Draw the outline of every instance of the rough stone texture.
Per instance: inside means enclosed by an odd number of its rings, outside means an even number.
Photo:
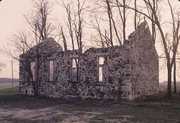
[[[78,50],[72,51],[62,51],[62,49],[52,38],[45,41],[29,50],[26,54],[22,54],[20,57],[21,61],[20,62],[20,87],[19,94],[33,95],[34,93],[33,85],[38,88],[38,94],[44,96],[55,98],[87,98],[110,99],[124,99],[131,100],[143,95],[147,95],[151,94],[158,93],[159,87],[158,55],[155,49],[154,41],[153,41],[148,27],[146,21],[140,25],[138,29],[129,36],[129,40],[122,46],[117,46],[105,48],[91,48],[81,54]],[[39,78],[36,77],[36,82],[31,82],[28,72],[30,68],[29,62],[33,61],[37,62],[37,56],[36,52],[38,48],[39,55],[38,53],[39,65]],[[72,81],[72,58],[79,58],[79,67],[78,71],[79,75],[79,81]],[[98,77],[99,60],[97,58],[102,57],[106,58],[104,64],[103,70],[106,70],[106,75],[103,82],[99,82]],[[54,60],[54,81],[49,81],[49,60]],[[37,64],[36,66],[36,72],[37,70]]]
[[[63,50],[61,46],[52,38],[51,37],[47,39],[42,42],[41,42],[37,45],[36,45],[30,49],[27,53],[31,54],[29,55],[36,54],[38,53],[36,52],[43,54],[52,54],[56,52],[61,51]]]
[[[133,92],[135,97],[139,96],[139,94],[153,94],[158,92],[159,90],[159,69],[158,55],[155,49],[155,44],[154,40],[152,40],[151,34],[148,26],[147,23],[142,23],[138,29],[138,30],[133,33],[129,36],[129,40],[132,44],[131,43],[132,53],[132,64],[133,68],[132,71],[134,74],[134,78],[133,76],[131,82],[132,80]]]

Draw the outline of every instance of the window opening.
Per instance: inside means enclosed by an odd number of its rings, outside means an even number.
[[[35,81],[35,62],[33,61],[34,62],[30,62],[30,65],[32,77],[32,81]]]
[[[99,77],[99,82],[102,82],[103,80],[103,75],[104,69],[103,71],[105,59],[104,57],[99,57],[99,67],[98,71]]]
[[[72,61],[72,72],[71,70],[72,76],[71,77],[72,81],[77,81],[78,79],[78,65],[79,61],[78,58],[73,58]]]
[[[54,62],[55,61],[51,60],[49,62],[49,81],[54,81]]]

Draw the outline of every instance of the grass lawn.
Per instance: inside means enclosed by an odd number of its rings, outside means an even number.
[[[11,88],[7,89],[0,89],[0,101],[4,99],[10,99],[14,97],[14,94],[15,96],[18,92],[18,88]]]
[[[72,123],[70,122],[77,123],[130,123],[134,122],[143,123],[180,123],[180,100],[179,96],[171,98],[167,98],[161,95],[150,97],[151,98],[137,100],[136,102],[114,101],[107,101],[106,103],[102,103],[102,101],[91,101],[84,103],[77,102],[81,100],[74,101],[60,100],[38,97],[33,97],[21,96],[17,95],[18,89],[14,88],[12,89],[0,90],[0,122],[5,123]]]

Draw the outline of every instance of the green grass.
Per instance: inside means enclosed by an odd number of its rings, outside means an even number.
[[[0,100],[10,99],[14,97],[18,92],[18,88],[11,88],[7,89],[4,89],[0,90]]]
[[[145,103],[136,104],[137,107],[141,107],[152,108],[160,108],[164,105],[163,104],[158,102],[156,103],[152,103],[154,102],[148,103],[147,102]]]

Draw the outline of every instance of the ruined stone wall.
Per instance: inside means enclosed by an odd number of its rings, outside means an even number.
[[[48,52],[44,52],[42,49],[42,53],[38,55],[39,61],[39,72],[38,83],[34,86],[38,87],[38,91],[39,95],[45,96],[53,98],[87,98],[110,99],[127,99],[131,100],[142,95],[146,95],[156,93],[158,92],[158,83],[159,79],[158,74],[158,58],[152,38],[149,29],[144,22],[135,32],[130,35],[129,40],[122,46],[117,46],[105,48],[91,48],[83,53],[79,53],[78,51],[60,51],[56,45],[57,50],[51,50]],[[34,91],[33,84],[38,82],[34,82],[34,83],[30,81],[30,75],[28,75],[29,62],[32,60],[37,61],[37,56],[29,52],[26,54],[21,55],[20,72],[20,94],[34,95]],[[99,66],[99,57],[103,57],[106,58],[106,65],[103,69],[107,69],[106,78],[101,82],[99,82],[98,72]],[[78,81],[72,81],[72,58],[79,58],[78,73]],[[49,82],[49,63],[50,59],[54,61],[54,80]],[[23,64],[27,64],[24,67]],[[40,45],[43,46],[43,44]],[[37,70],[37,64],[36,67]]]
[[[159,70],[158,55],[155,48],[155,44],[154,40],[153,40],[148,26],[146,22],[145,22],[141,24],[138,29],[129,36],[129,40],[131,44],[130,46],[132,54],[132,62],[131,64],[133,68],[132,71],[133,75],[134,73],[132,80],[133,93],[134,97],[135,98],[142,95],[148,95],[156,93],[160,92],[159,91]]]
[[[42,54],[39,58],[39,71],[38,87],[39,95],[56,98],[72,98],[76,97],[87,98],[107,98],[111,99],[122,98],[127,98],[130,94],[130,90],[123,90],[121,87],[126,86],[126,82],[130,80],[130,56],[128,57],[124,54],[129,54],[129,49],[123,46],[119,47],[114,47],[101,49],[97,49],[93,48],[80,55],[78,53],[71,51],[60,52],[52,54]],[[103,82],[98,82],[98,57],[100,56],[107,57],[108,76],[108,80]],[[79,55],[79,81],[75,82],[71,81],[71,74],[72,58],[78,57]],[[55,76],[54,81],[51,82],[48,80],[49,60],[54,60],[56,65],[55,70]],[[24,86],[20,89],[22,94],[33,95],[33,91],[32,82],[28,81],[24,81]],[[27,88],[31,88],[32,93],[30,94],[26,91],[21,90],[27,90]],[[20,74],[22,81],[26,76],[28,79],[28,76]],[[22,66],[20,69],[21,72],[26,70]],[[27,86],[28,82],[31,86]]]
[[[40,69],[41,73],[40,77],[41,76],[43,76],[40,80],[40,85],[39,87],[40,95],[56,98],[67,98],[77,96],[76,92],[77,88],[76,84],[71,82],[71,66],[72,64],[71,59],[75,56],[77,56],[77,53],[72,51],[68,51],[64,52],[59,52],[50,56],[46,56],[46,55],[42,57],[42,61],[41,64],[42,68]],[[48,78],[48,65],[50,60],[54,60],[55,67],[54,70],[54,81],[49,81]]]
[[[80,92],[81,97],[88,98],[113,98],[111,99],[118,98],[127,98],[130,94],[130,90],[127,89],[125,90],[122,89],[126,86],[126,82],[130,82],[130,78],[131,74],[130,71],[131,67],[130,62],[130,58],[129,49],[123,46],[116,46],[118,47],[102,48],[97,48],[99,49],[94,48],[87,50],[80,58],[80,71],[81,75],[80,76],[80,80],[81,86],[78,88]],[[107,61],[108,79],[102,82],[98,82],[98,57],[106,57]],[[128,56],[126,55],[129,54]]]
[[[19,65],[20,63],[19,68],[19,81],[20,79],[19,84],[19,93],[21,94],[34,95],[34,91],[33,86],[31,81],[30,83],[30,80],[32,77],[30,73],[29,74],[30,68],[30,61],[36,59],[34,58],[36,57],[31,54],[27,54],[29,53],[25,54],[27,55],[23,54],[20,56],[20,60]]]

